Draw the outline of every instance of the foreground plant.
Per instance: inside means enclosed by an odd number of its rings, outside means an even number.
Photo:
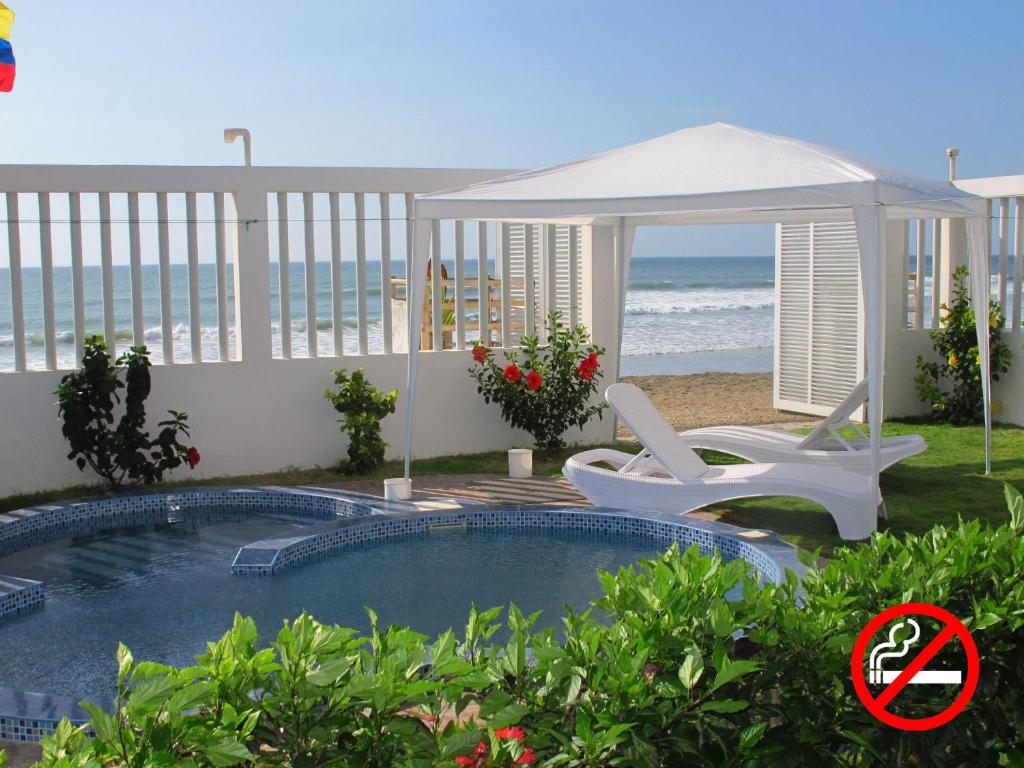
[[[560,635],[510,605],[505,617],[503,642],[493,643],[502,609],[471,610],[460,641],[450,629],[431,643],[422,635],[399,626],[380,628],[372,611],[368,637],[351,629],[322,625],[305,615],[284,625],[268,648],[259,646],[253,621],[237,617],[231,630],[185,670],[134,660],[124,647],[118,653],[118,694],[112,714],[89,707],[95,738],[65,722],[44,743],[43,766],[155,765],[356,766],[628,766],[970,766],[1020,765],[1024,744],[1024,588],[1024,499],[1009,487],[1010,522],[994,529],[972,521],[901,539],[878,533],[869,544],[839,551],[827,568],[809,570],[801,587],[793,573],[781,584],[761,584],[744,564],[677,548],[614,574],[599,573],[605,595],[594,604],[604,615],[567,613]],[[948,725],[922,734],[897,730],[875,721],[855,696],[850,676],[850,655],[855,636],[880,609],[907,601],[934,602],[966,623],[981,653],[981,682],[969,707]],[[917,717],[937,709],[933,686],[909,686],[894,706],[902,716]],[[957,664],[956,651],[946,648],[929,665]]]
[[[383,393],[366,379],[364,370],[359,368],[349,376],[343,368],[332,372],[337,390],[326,390],[324,396],[344,418],[339,420],[342,429],[349,437],[347,474],[368,474],[384,461],[387,444],[382,438],[381,421],[396,410],[397,390],[391,390],[388,394]]]
[[[537,335],[525,336],[520,340],[521,351],[509,350],[504,351],[505,364],[500,364],[495,360],[493,351],[478,340],[472,350],[474,365],[469,370],[486,402],[499,404],[504,419],[514,427],[532,434],[538,450],[552,453],[565,446],[563,435],[572,425],[582,429],[593,416],[600,417],[606,405],[592,402],[603,374],[599,363],[604,349],[589,343],[589,335],[583,325],[569,328],[562,325],[559,312],[552,312],[547,319],[548,344],[541,346]]]
[[[150,363],[146,346],[134,346],[111,363],[106,344],[100,337],[94,336],[85,341],[82,368],[63,377],[55,393],[58,398],[58,415],[62,422],[62,433],[72,447],[68,455],[82,471],[88,466],[105,481],[112,491],[125,486],[160,482],[166,472],[184,464],[194,469],[201,459],[195,446],[185,446],[179,438],[190,436],[186,413],[169,410],[170,418],[159,422],[160,432],[152,439],[146,429],[145,402],[151,391]],[[121,390],[124,390],[124,411],[114,428],[116,406],[122,402]]]
[[[974,314],[967,287],[968,269],[962,265],[953,272],[953,301],[951,306],[942,305],[941,327],[930,333],[939,361],[926,361],[921,355],[917,359],[918,374],[914,379],[919,398],[930,406],[933,418],[959,425],[977,423],[982,420],[984,407],[981,380],[980,360]],[[1002,329],[1005,320],[999,302],[991,301],[988,321],[990,338],[990,365],[993,382],[1009,371],[1012,352],[1002,338]]]

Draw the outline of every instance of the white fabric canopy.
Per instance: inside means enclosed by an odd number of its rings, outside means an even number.
[[[984,223],[985,201],[945,183],[928,180],[804,141],[719,123],[684,130],[577,161],[415,198],[415,237],[409,293],[409,339],[419,338],[433,222],[440,219],[481,220],[614,226],[616,235],[614,262],[620,344],[628,263],[635,227],[649,225],[855,221],[860,249],[869,395],[869,418],[876,484],[881,423],[882,383],[884,359],[885,225],[888,220],[932,217],[972,219],[968,238],[986,398],[986,427],[989,423],[988,348],[988,264]],[[410,469],[417,352],[412,344],[408,364],[406,427],[406,478]]]

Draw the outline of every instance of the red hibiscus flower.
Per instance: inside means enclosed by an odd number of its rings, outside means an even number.
[[[457,766],[464,766],[467,768],[476,768],[479,764],[478,758],[467,756],[454,757],[454,761]]]
[[[505,367],[503,372],[505,377],[509,382],[516,383],[522,378],[522,373],[518,366],[514,363]]]
[[[579,377],[585,381],[589,381],[593,379],[594,370],[586,365],[586,361],[582,361],[578,366],[576,370]]]
[[[488,359],[489,349],[482,344],[478,344],[473,347],[472,354],[474,360],[478,365],[483,363]]]
[[[534,750],[531,748],[526,748],[523,752],[514,762],[515,765],[531,765],[535,760]]]
[[[530,371],[526,378],[525,382],[526,388],[530,391],[537,391],[541,386],[543,382],[543,379],[541,375],[535,371]]]
[[[479,756],[486,755],[488,751],[488,744],[486,740],[481,740],[475,748],[472,754]]]
[[[586,359],[586,363],[589,368],[596,369],[599,365],[599,358],[596,352],[591,352]]]
[[[499,739],[513,739],[519,741],[523,741],[526,736],[525,732],[521,728],[514,726],[499,729],[495,731],[495,737]]]
[[[190,469],[194,469],[200,461],[201,457],[199,451],[194,447],[189,447],[186,452],[185,460]]]

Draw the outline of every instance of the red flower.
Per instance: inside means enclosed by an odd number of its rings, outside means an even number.
[[[514,765],[531,765],[535,759],[534,750],[531,748],[526,748],[520,756],[514,760]]]
[[[505,377],[509,382],[516,383],[522,378],[522,373],[518,366],[513,363],[505,367],[503,372]]]
[[[469,756],[460,756],[454,758],[455,764],[459,766],[464,766],[467,768],[475,768],[479,765],[479,761],[477,758]]]
[[[591,352],[588,356],[585,361],[588,367],[595,369],[599,366],[599,360],[598,356],[596,352]]]
[[[582,361],[578,366],[576,370],[579,377],[585,381],[589,381],[593,379],[594,370],[586,365],[586,361]]]
[[[481,740],[475,748],[472,754],[479,756],[486,755],[488,751],[488,744],[486,740]]]
[[[543,382],[543,379],[541,375],[535,371],[530,371],[525,380],[526,388],[530,391],[537,391],[541,386]]]
[[[200,454],[195,447],[189,447],[186,452],[185,462],[189,465],[190,469],[194,469],[201,459]]]
[[[526,736],[525,732],[520,728],[515,726],[502,728],[495,731],[495,737],[499,739],[513,739],[519,741],[523,741]]]
[[[481,343],[473,346],[472,355],[474,360],[478,365],[483,363],[488,359],[489,349]]]

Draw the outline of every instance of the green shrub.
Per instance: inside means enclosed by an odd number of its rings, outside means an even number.
[[[919,398],[931,407],[932,416],[937,420],[962,425],[980,422],[983,417],[984,404],[981,383],[980,361],[974,313],[967,288],[968,269],[962,265],[953,272],[953,306],[942,305],[941,327],[930,333],[934,350],[939,356],[939,362],[928,362],[921,355],[916,360],[919,373],[914,379]],[[989,319],[991,376],[995,382],[1010,369],[1011,351],[1002,338],[1002,327],[1005,320],[999,302],[991,301]]]
[[[55,393],[58,398],[58,415],[62,421],[62,433],[72,447],[67,458],[74,460],[81,471],[89,467],[103,479],[111,490],[126,486],[162,481],[164,473],[183,464],[193,468],[199,463],[200,455],[196,448],[183,445],[178,437],[189,436],[186,413],[170,410],[170,419],[159,422],[160,431],[153,440],[146,430],[145,402],[151,391],[150,365],[147,348],[133,346],[112,364],[102,337],[94,336],[85,341],[82,368],[63,377]],[[114,407],[121,402],[120,390],[124,390],[124,413],[114,428]]]
[[[486,402],[493,402],[500,406],[503,418],[514,427],[532,434],[538,449],[552,453],[565,446],[562,435],[573,425],[582,429],[592,416],[600,417],[606,405],[591,403],[603,373],[600,368],[599,356],[605,352],[602,348],[588,343],[589,334],[583,325],[568,329],[561,324],[559,312],[551,312],[547,320],[548,340],[547,346],[541,346],[536,335],[522,337],[520,341],[521,351],[507,350],[504,354],[506,364],[500,365],[494,358],[493,351],[478,341],[472,350],[474,365],[469,370]]]
[[[793,574],[781,585],[760,585],[743,563],[677,549],[614,574],[599,574],[605,594],[594,606],[602,613],[566,614],[562,639],[510,605],[506,615],[507,641],[492,644],[502,609],[471,610],[461,641],[449,630],[432,642],[407,628],[380,628],[372,612],[369,638],[349,629],[320,625],[307,615],[283,626],[272,645],[261,649],[252,620],[236,617],[234,626],[187,670],[133,661],[125,648],[118,653],[119,691],[113,716],[92,708],[94,739],[65,723],[43,743],[45,766],[204,764],[221,765],[454,766],[514,765],[575,766],[901,766],[1020,765],[1024,748],[1024,581],[1024,506],[1019,493],[1008,489],[1012,521],[995,529],[965,522],[901,540],[882,532],[867,545],[841,550],[827,567],[809,571],[802,592]],[[856,699],[850,678],[850,657],[855,638],[869,619],[887,606],[912,600],[930,602],[949,609],[969,626],[981,654],[981,683],[966,711],[942,728],[920,734],[896,730],[878,723]],[[935,712],[935,688],[910,685],[890,709],[909,717]],[[929,667],[957,662],[943,651]]]
[[[387,443],[383,440],[380,422],[387,416],[395,412],[397,396],[397,390],[384,394],[366,379],[364,370],[359,368],[350,377],[343,368],[332,372],[337,391],[327,390],[324,395],[345,418],[339,420],[342,429],[349,437],[348,455],[349,459],[346,470],[350,474],[367,474],[383,462]]]

